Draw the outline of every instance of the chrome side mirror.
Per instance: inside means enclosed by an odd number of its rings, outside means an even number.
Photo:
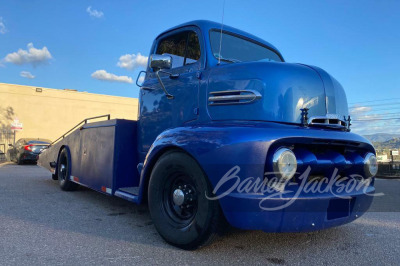
[[[152,54],[150,57],[150,68],[155,69],[153,70],[167,69],[171,69],[172,65],[172,57],[168,55],[164,55]]]
[[[172,57],[168,55],[164,55],[152,54],[150,57],[150,68],[152,68],[155,72],[155,74],[165,94],[168,99],[174,99],[174,96],[168,93],[160,77],[159,72],[168,74],[171,79],[175,79],[179,77],[179,74],[174,74],[161,70],[164,69],[171,69],[172,65]]]

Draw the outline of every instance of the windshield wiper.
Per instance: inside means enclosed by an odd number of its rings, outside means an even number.
[[[217,53],[216,54],[215,52],[214,57],[222,61],[233,63],[237,63],[242,62],[242,61],[232,58],[225,58],[221,56]]]
[[[236,59],[230,58],[225,58],[221,57],[220,60],[223,61],[227,62],[236,63],[243,62],[241,61]]]

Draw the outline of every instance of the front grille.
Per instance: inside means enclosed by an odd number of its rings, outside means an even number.
[[[353,142],[349,141],[325,140],[320,139],[318,140],[299,138],[280,139],[272,145],[267,157],[265,172],[273,172],[272,161],[273,154],[281,147],[286,147],[291,149],[294,153],[297,159],[297,173],[292,181],[299,182],[299,177],[310,167],[310,171],[307,177],[308,181],[313,180],[318,181],[325,177],[329,179],[334,176],[343,178],[352,176],[357,177],[364,177],[364,157],[369,152],[374,153],[373,147],[367,143]]]
[[[346,128],[347,126],[347,122],[338,118],[320,117],[311,117],[308,122],[309,125],[312,126],[322,126],[331,127]]]

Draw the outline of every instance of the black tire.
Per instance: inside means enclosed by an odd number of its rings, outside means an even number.
[[[23,160],[21,160],[20,156],[17,156],[16,162],[18,165],[22,165],[24,163]]]
[[[149,210],[155,226],[158,232],[165,241],[177,247],[188,250],[192,250],[208,244],[213,240],[215,236],[219,233],[224,220],[218,201],[214,200],[208,200],[205,195],[212,195],[212,189],[207,177],[194,159],[185,153],[180,151],[172,151],[162,155],[156,163],[151,174],[148,190],[148,198]],[[178,196],[184,195],[183,204],[178,201],[179,197],[174,199],[173,193],[177,191]]]
[[[60,188],[65,191],[72,191],[77,189],[79,185],[75,183],[70,180],[71,172],[71,162],[69,153],[67,149],[63,148],[59,155],[58,159],[57,168],[57,174]]]

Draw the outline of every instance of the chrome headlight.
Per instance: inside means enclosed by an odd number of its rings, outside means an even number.
[[[297,168],[297,162],[295,154],[289,149],[287,148],[280,148],[274,153],[273,158],[273,169],[276,175],[277,173],[283,182],[292,178],[296,172]]]
[[[378,166],[376,157],[373,153],[369,153],[365,156],[364,163],[364,171],[367,176],[368,177],[372,177],[376,175],[378,171]]]

